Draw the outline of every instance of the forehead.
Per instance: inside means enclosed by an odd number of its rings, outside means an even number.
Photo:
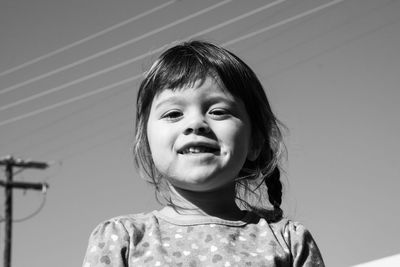
[[[153,104],[159,105],[163,103],[178,101],[191,101],[198,100],[196,101],[219,100],[224,101],[234,102],[236,101],[235,97],[227,90],[219,80],[212,77],[207,77],[202,80],[198,80],[191,84],[186,85],[179,88],[166,88],[156,94],[153,100]]]

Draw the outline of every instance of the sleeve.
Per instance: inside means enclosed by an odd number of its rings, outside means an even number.
[[[92,232],[89,239],[88,246],[83,263],[83,267],[128,267],[128,256],[130,239],[127,231],[123,224],[117,220],[111,220],[99,224]]]
[[[324,267],[325,265],[321,254],[318,247],[311,234],[302,224],[295,222],[289,221],[285,230],[285,236],[289,238],[288,242],[290,246],[293,262],[293,266],[298,267],[302,266],[313,267],[317,266],[320,267]]]

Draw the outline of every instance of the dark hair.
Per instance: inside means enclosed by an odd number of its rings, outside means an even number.
[[[170,204],[171,200],[166,193],[166,183],[154,166],[150,151],[146,132],[146,128],[152,102],[155,96],[166,88],[175,89],[194,84],[198,79],[203,81],[209,76],[216,77],[232,95],[242,100],[249,115],[252,128],[252,137],[259,146],[260,152],[258,158],[254,161],[246,161],[236,180],[236,195],[239,203],[245,207],[269,217],[272,221],[282,218],[282,211],[280,207],[282,200],[282,185],[280,181],[280,161],[285,151],[280,128],[281,124],[274,115],[272,111],[262,85],[250,67],[234,54],[221,47],[207,42],[196,40],[182,43],[171,48],[162,53],[147,73],[139,88],[137,100],[136,127],[136,137],[134,149],[136,165],[149,182],[155,185],[157,193],[161,194]],[[268,191],[268,201],[273,206],[269,209],[265,209],[265,191]]]

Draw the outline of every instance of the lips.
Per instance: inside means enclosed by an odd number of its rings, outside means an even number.
[[[184,146],[180,149],[178,151],[179,154],[195,154],[208,153],[212,153],[214,154],[219,152],[220,151],[219,147],[211,144],[205,143],[192,143]]]

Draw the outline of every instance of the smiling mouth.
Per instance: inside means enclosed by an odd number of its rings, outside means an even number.
[[[203,146],[189,146],[191,147],[187,147],[180,151],[178,152],[181,154],[193,154],[210,153],[215,153],[219,152],[219,149]]]

